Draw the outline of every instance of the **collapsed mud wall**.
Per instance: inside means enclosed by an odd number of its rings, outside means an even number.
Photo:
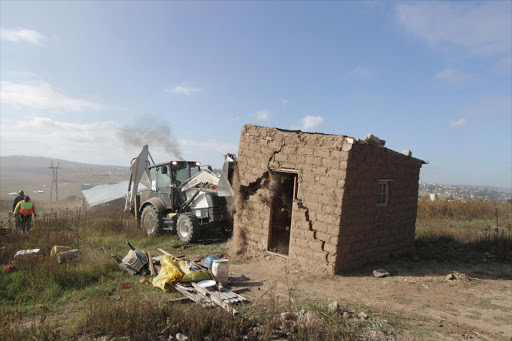
[[[274,172],[286,171],[297,172],[297,189],[292,205],[292,210],[288,258],[312,267],[321,272],[333,273],[336,257],[340,230],[339,225],[343,193],[344,180],[348,156],[345,137],[340,135],[313,134],[262,127],[246,124],[242,129],[239,148],[238,165],[238,179],[236,206],[236,212],[234,216],[234,234],[233,241],[229,247],[231,253],[256,254],[269,248],[269,228],[271,216],[270,204],[272,197],[280,192],[276,190]]]

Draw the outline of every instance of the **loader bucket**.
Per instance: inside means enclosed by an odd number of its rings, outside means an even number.
[[[231,154],[224,155],[225,159],[222,169],[217,189],[219,197],[225,197],[234,196],[234,191],[229,181],[230,177],[230,169],[232,170],[233,163],[236,162],[236,157]]]

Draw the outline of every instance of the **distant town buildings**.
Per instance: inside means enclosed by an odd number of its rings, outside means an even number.
[[[419,183],[419,198],[429,200],[434,197],[434,198],[444,200],[458,200],[462,201],[474,199],[487,200],[494,200],[502,202],[509,200],[512,200],[512,193],[510,190],[506,191],[505,189],[501,190],[493,189],[482,187],[478,187],[446,185]]]

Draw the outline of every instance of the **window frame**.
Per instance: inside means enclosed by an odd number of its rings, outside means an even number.
[[[388,179],[382,179],[378,181],[377,202],[376,206],[379,207],[383,207],[388,206],[389,202],[390,183],[394,180]],[[381,191],[382,187],[380,186],[384,186],[384,191]],[[383,196],[384,200],[382,201],[381,199]]]

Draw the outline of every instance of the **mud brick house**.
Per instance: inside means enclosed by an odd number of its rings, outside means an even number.
[[[401,255],[413,252],[414,245],[419,173],[424,161],[412,157],[410,152],[399,153],[380,146],[372,139],[365,141],[345,136],[283,130],[247,124],[243,126],[239,146],[237,199],[234,228],[240,239],[236,252],[250,254],[260,254],[265,251],[275,252],[307,267],[312,267],[324,273],[336,274],[367,263],[384,260],[391,255]]]

